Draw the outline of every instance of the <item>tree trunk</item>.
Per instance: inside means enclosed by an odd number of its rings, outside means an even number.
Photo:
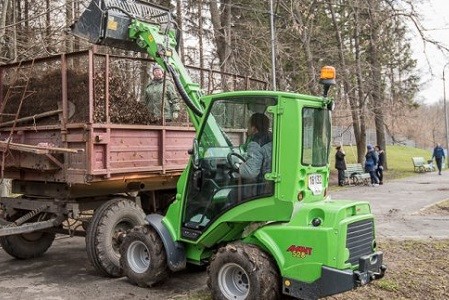
[[[72,1],[66,0],[65,1],[65,5],[66,9],[65,12],[66,24],[72,24],[74,20],[74,9]],[[67,38],[65,39],[66,45],[66,52],[72,52],[73,50],[73,39],[69,38]]]
[[[45,44],[46,51],[50,54],[52,51],[51,42],[51,21],[50,8],[51,10],[50,4],[50,0],[46,0],[46,7],[45,30],[46,39],[45,40],[46,46]]]
[[[360,30],[360,18],[358,5],[353,9],[354,15],[354,25],[355,27],[354,38],[356,66],[357,96],[357,100],[354,104],[353,115],[358,125],[356,129],[354,126],[354,131],[356,140],[357,148],[357,160],[359,163],[363,163],[365,155],[366,149],[366,122],[365,118],[366,108],[366,101],[363,74],[361,53],[360,40],[359,40],[361,35]]]
[[[227,72],[229,68],[230,55],[232,54],[231,47],[230,29],[231,21],[231,10],[230,6],[231,2],[230,0],[222,0],[220,1],[210,0],[209,4],[210,6],[211,22],[213,27],[214,35],[214,40],[217,50],[217,54],[219,59],[220,65],[220,70],[223,72]],[[222,80],[222,87],[224,91],[229,90],[226,80]],[[220,9],[218,3],[220,3]]]
[[[12,46],[10,52],[11,58],[15,61],[17,61],[18,57],[18,53],[17,36],[17,25],[15,25],[12,27],[13,31],[11,44]],[[17,22],[17,10],[14,5],[14,1],[11,1],[11,6],[13,10],[12,17],[12,24],[16,24]]]
[[[337,20],[333,6],[333,0],[328,0],[328,7],[331,14],[331,17],[335,32],[338,48],[338,55],[340,63],[342,76],[341,77],[343,84],[343,92],[344,98],[348,99],[350,104],[351,110],[351,114],[353,122],[353,128],[356,138],[356,142],[360,130],[357,113],[357,101],[352,92],[351,93],[350,79],[350,75],[346,64],[345,55],[346,51],[345,51],[341,32],[340,27]]]
[[[317,5],[317,1],[313,1],[307,9],[304,8],[304,3],[300,1],[293,1],[294,9],[295,20],[299,26],[299,36],[302,43],[301,47],[303,48],[308,72],[308,89],[311,94],[317,95],[319,92],[317,83],[316,79],[317,75],[316,67],[315,65],[311,42],[311,33],[314,23],[310,21],[306,21],[314,19],[309,16],[305,17],[302,15],[305,11],[313,13]]]
[[[2,10],[0,16],[0,38],[3,38],[5,35],[6,30],[5,30],[7,14],[8,10],[9,0],[3,0],[2,3]]]
[[[385,149],[386,143],[385,135],[384,114],[382,108],[384,103],[382,85],[383,80],[382,75],[382,65],[378,47],[381,43],[379,38],[380,20],[379,16],[380,10],[380,4],[376,1],[368,1],[369,13],[370,36],[368,52],[369,54],[367,58],[370,64],[372,84],[371,96],[374,115],[377,144],[383,149]],[[386,154],[385,156],[385,162],[387,161]]]
[[[7,23],[7,16],[9,0],[2,0],[1,4],[2,11],[1,9],[0,18],[0,63],[4,58],[6,61],[7,53],[7,49],[8,45],[7,45],[5,37],[6,33],[6,29],[5,27]]]
[[[203,25],[203,17],[202,10],[203,2],[202,0],[198,0],[198,31],[199,51],[199,61],[201,70],[200,77],[200,86],[203,87],[204,85],[204,76],[203,72],[204,66],[204,43],[203,38],[204,34]]]
[[[178,29],[181,33],[181,37],[179,41],[178,42],[179,55],[183,64],[185,61],[184,52],[185,52],[183,39],[182,32],[184,32],[184,25],[183,21],[184,17],[182,2],[182,0],[176,0],[176,13],[177,15],[176,22],[178,26]]]

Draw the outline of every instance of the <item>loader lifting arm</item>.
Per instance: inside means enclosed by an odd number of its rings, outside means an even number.
[[[177,44],[175,34],[172,32],[165,34],[160,33],[160,26],[146,23],[135,19],[131,23],[129,30],[129,37],[134,40],[141,47],[145,49],[149,56],[170,73],[181,96],[189,109],[189,117],[197,130],[199,126],[199,119],[203,113],[203,109],[200,103],[201,94],[199,85],[192,80],[175,49]]]
[[[150,3],[136,0],[132,1],[114,0],[93,0],[77,21],[71,27],[71,33],[85,39],[94,44],[110,46],[128,50],[145,52],[161,66],[172,75],[175,84],[183,100],[187,104],[189,116],[195,128],[199,130],[200,119],[203,113],[203,107],[200,102],[201,93],[199,85],[193,82],[181,60],[176,50],[177,46],[177,33],[169,10]]]

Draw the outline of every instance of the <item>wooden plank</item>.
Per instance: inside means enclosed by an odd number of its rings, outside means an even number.
[[[37,119],[51,116],[56,115],[62,112],[62,110],[54,110],[52,111],[45,112],[43,113],[37,114],[33,116],[24,117],[16,120],[7,121],[7,122],[0,123],[0,127],[3,127],[17,123],[19,123]]]
[[[14,143],[9,143],[5,141],[0,141],[0,150],[7,150],[7,149],[20,151],[33,153],[38,154],[61,153],[79,153],[85,151],[82,149],[74,149],[45,146],[33,145]]]

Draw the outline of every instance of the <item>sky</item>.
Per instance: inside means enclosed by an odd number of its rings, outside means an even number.
[[[417,99],[425,103],[431,104],[442,100],[444,96],[443,81],[443,68],[449,61],[449,55],[444,55],[434,46],[428,43],[425,48],[422,41],[415,31],[415,36],[412,41],[412,45],[414,52],[414,56],[418,63],[418,72],[421,77],[421,87]],[[447,13],[449,10],[449,0],[423,0],[424,4],[420,5],[418,10],[422,15],[422,24],[427,29],[426,34],[433,39],[442,43],[449,48],[449,16]],[[449,101],[449,64],[445,69],[446,96]]]

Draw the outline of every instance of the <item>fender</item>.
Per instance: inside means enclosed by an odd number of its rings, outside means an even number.
[[[183,270],[186,266],[186,258],[184,246],[180,243],[174,241],[171,236],[169,232],[162,222],[163,216],[158,214],[148,214],[145,219],[148,224],[156,230],[162,241],[164,245],[167,257],[167,261],[169,269],[173,272]]]

